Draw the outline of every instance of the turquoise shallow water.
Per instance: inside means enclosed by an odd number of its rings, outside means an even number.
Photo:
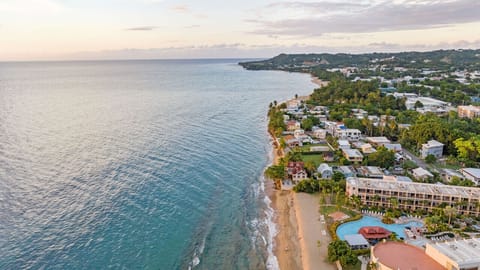
[[[179,61],[44,62],[34,63],[0,63],[0,254],[0,269],[189,269],[265,269],[268,256],[269,241],[261,174],[268,161],[269,139],[266,130],[266,114],[269,102],[311,92],[313,86],[308,75],[268,71],[250,72],[239,67],[236,60],[186,60]]]
[[[360,228],[366,226],[379,226],[396,233],[400,237],[406,238],[404,231],[405,227],[422,227],[423,225],[422,223],[413,221],[403,224],[386,224],[382,223],[380,219],[368,216],[364,216],[359,220],[345,223],[341,225],[337,228],[337,234],[340,239],[343,240],[345,235],[353,234],[357,234]]]

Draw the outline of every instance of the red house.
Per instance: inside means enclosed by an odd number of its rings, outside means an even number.
[[[388,238],[391,234],[392,233],[388,230],[382,227],[374,226],[364,226],[366,227],[361,227],[358,232],[360,234],[366,239],[369,241],[377,241]]]

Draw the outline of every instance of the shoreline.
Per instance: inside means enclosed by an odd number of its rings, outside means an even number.
[[[291,191],[276,190],[273,181],[266,179],[265,184],[265,193],[270,199],[270,206],[274,212],[274,216],[273,220],[276,226],[276,234],[273,238],[273,251],[280,270],[310,269],[335,270],[335,266],[327,261],[328,251],[328,244],[331,240],[326,224],[320,217],[319,208],[319,195],[304,194]],[[269,133],[271,139],[273,156],[272,164],[276,166],[284,155],[277,146],[277,139],[274,135]],[[311,75],[311,81],[320,87],[328,85],[329,81],[323,81],[315,76]]]

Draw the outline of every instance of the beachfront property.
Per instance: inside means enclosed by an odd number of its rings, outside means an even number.
[[[290,131],[294,131],[300,129],[301,129],[301,123],[299,121],[293,120],[289,120],[291,121],[287,121],[286,126],[287,126],[287,130]]]
[[[470,105],[466,106],[458,106],[457,110],[458,114],[459,117],[464,118],[469,118],[471,119],[476,118],[480,116],[480,106],[475,106]]]
[[[287,146],[291,148],[293,147],[302,146],[303,144],[302,142],[293,136],[291,135],[287,135],[283,137],[283,138]]]
[[[369,242],[365,238],[362,234],[350,234],[344,236],[345,241],[346,241],[352,250],[365,249],[369,248],[370,246]]]
[[[348,160],[351,162],[355,163],[359,163],[363,161],[363,155],[356,149],[342,149],[343,156]]]
[[[292,181],[295,185],[304,180],[308,179],[308,175],[305,170],[301,170],[294,173],[292,175]]]
[[[462,168],[460,171],[466,179],[470,180],[476,184],[477,185],[479,185],[480,183],[480,169],[478,168]]]
[[[366,137],[366,141],[371,144],[378,147],[378,146],[382,146],[386,144],[390,144],[391,142],[388,138],[384,137]]]
[[[426,254],[424,250],[418,247],[401,242],[391,241],[385,241],[374,245],[376,246],[371,247],[370,258],[371,262],[375,265],[377,270],[397,270],[401,269],[430,270],[447,270],[441,264]]]
[[[432,155],[437,158],[441,158],[443,155],[443,150],[444,144],[441,143],[435,140],[431,140],[424,144],[422,144],[421,155],[422,158],[426,158],[428,155]]]
[[[431,243],[426,243],[426,254],[436,261],[438,263],[448,270],[474,270],[480,269],[480,239],[476,238],[472,238],[470,239],[456,240],[452,241]]]
[[[413,182],[387,181],[380,179],[351,177],[347,179],[346,188],[346,194],[349,196],[358,196],[363,204],[370,206],[374,206],[393,207],[390,198],[397,198],[398,205],[396,207],[407,210],[425,210],[430,212],[444,205],[450,205],[458,210],[458,214],[479,216],[480,212],[480,188],[432,184]]]
[[[425,169],[421,167],[419,167],[417,168],[412,170],[412,174],[416,179],[421,180],[426,180],[434,177],[434,175],[430,173],[430,172]]]

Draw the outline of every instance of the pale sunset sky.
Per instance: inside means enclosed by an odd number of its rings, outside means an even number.
[[[187,0],[183,1],[165,0],[0,0],[0,61],[19,60],[111,59],[176,58],[228,58],[270,57],[280,53],[331,52],[358,52],[421,50],[460,48],[480,48],[480,0],[368,0],[348,1],[328,0],[324,1],[220,0]]]

